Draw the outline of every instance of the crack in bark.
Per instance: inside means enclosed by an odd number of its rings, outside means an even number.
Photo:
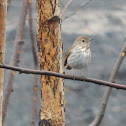
[[[39,125],[40,126],[51,126],[51,125],[48,120],[42,119],[44,120],[40,120]]]

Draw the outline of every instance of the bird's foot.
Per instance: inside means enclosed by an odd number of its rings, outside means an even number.
[[[86,78],[85,76],[81,76],[81,77],[83,80],[84,83]]]
[[[73,79],[75,82],[75,75],[73,75]]]

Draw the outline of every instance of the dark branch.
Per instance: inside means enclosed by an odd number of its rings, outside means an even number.
[[[75,80],[79,81],[83,81],[90,82],[101,85],[112,87],[117,89],[121,89],[126,90],[126,86],[124,85],[119,84],[115,83],[113,83],[101,80],[90,78],[84,77],[80,77],[74,76],[74,77],[70,75],[68,75],[57,73],[56,72],[41,70],[43,71],[37,70],[35,70],[23,68],[9,65],[3,64],[2,65],[1,63],[0,68],[3,68],[11,70],[17,71],[21,74],[22,73],[31,74],[44,75],[48,75],[62,78],[67,79]]]

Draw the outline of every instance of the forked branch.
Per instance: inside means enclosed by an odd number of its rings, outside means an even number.
[[[62,22],[63,21],[67,19],[77,13],[77,11],[78,11],[85,6],[91,1],[93,0],[87,0],[86,2],[82,3],[80,7],[78,8],[73,12],[69,15],[65,17],[62,18]]]

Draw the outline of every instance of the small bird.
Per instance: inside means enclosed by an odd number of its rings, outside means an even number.
[[[77,69],[81,69],[86,68],[91,61],[91,54],[90,45],[90,41],[94,40],[93,39],[89,39],[89,38],[85,36],[81,36],[77,38],[74,42],[71,48],[69,49],[64,58],[64,65],[66,69],[71,70],[72,68]]]

